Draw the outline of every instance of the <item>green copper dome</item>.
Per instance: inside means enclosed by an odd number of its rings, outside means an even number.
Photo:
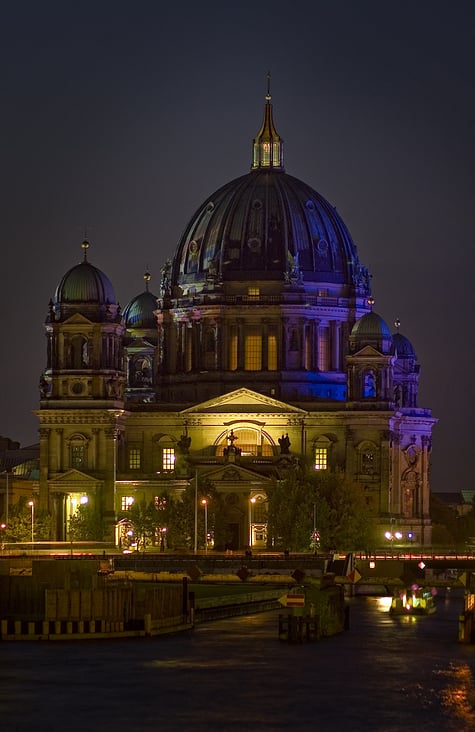
[[[95,322],[116,320],[119,316],[119,308],[116,298],[114,289],[108,277],[100,270],[87,261],[87,251],[89,247],[89,242],[85,241],[81,244],[84,251],[84,260],[79,264],[73,267],[63,276],[56,289],[54,297],[50,305],[50,320],[63,321],[75,313],[79,312]]]
[[[359,350],[365,346],[371,346],[382,353],[390,353],[392,346],[392,338],[389,327],[382,317],[372,311],[362,316],[355,324],[352,329],[349,340],[350,344],[350,350],[355,351]]]
[[[84,260],[79,264],[70,269],[62,278],[56,289],[54,300],[57,304],[78,303],[115,304],[116,300],[114,289],[108,277],[100,270],[87,261],[87,250],[89,247],[89,243],[85,241],[82,245],[84,252]]]
[[[131,329],[156,329],[157,325],[155,314],[157,307],[157,296],[150,292],[148,288],[148,284],[150,280],[150,275],[147,271],[144,276],[146,284],[146,290],[138,295],[130,301],[124,309],[123,313],[123,317],[126,328]]]

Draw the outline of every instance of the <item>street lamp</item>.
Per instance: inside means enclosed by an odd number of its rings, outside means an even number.
[[[204,508],[205,530],[205,552],[207,552],[208,544],[208,511],[207,506],[208,504],[207,499],[203,498],[202,500],[201,498],[201,504],[202,504]]]
[[[251,497],[249,503],[249,545],[250,549],[252,549],[253,543],[252,522],[252,505],[256,503],[256,499],[255,497]]]
[[[194,553],[196,556],[197,550],[198,537],[197,535],[198,513],[198,477],[197,470],[195,470],[195,488],[194,511]]]
[[[9,517],[9,471],[5,469],[6,483],[6,491],[5,518],[5,522],[8,527]]]
[[[31,536],[32,548],[33,550],[34,538],[34,501],[30,500],[28,503],[31,509]]]

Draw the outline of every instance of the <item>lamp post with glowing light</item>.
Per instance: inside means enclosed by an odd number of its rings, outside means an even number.
[[[198,477],[197,472],[195,469],[194,488],[195,493],[194,502],[194,554],[196,555],[197,551],[198,537],[197,533],[198,515]]]
[[[9,520],[9,479],[10,473],[8,469],[4,470],[5,476],[5,488],[6,492],[5,499],[5,522],[6,526],[8,526]]]
[[[252,507],[254,503],[255,505],[256,499],[255,497],[251,497],[249,501],[249,546],[251,550],[252,549],[253,543],[252,520]]]
[[[31,510],[31,537],[32,547],[33,549],[34,539],[34,502],[35,501],[31,500],[28,502],[28,506],[30,506]]]
[[[202,500],[201,498],[201,504],[203,505],[204,509],[204,517],[205,535],[204,533],[205,539],[205,552],[207,552],[208,544],[208,504],[207,499],[203,498]]]

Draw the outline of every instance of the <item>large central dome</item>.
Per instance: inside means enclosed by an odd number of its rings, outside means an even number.
[[[328,293],[343,296],[369,294],[368,270],[359,263],[356,247],[346,226],[334,207],[310,186],[285,172],[283,164],[283,142],[275,130],[269,94],[265,106],[263,126],[253,142],[253,163],[251,172],[227,183],[206,199],[191,219],[180,240],[174,260],[171,285],[177,286],[185,293],[192,287],[195,293],[206,288],[206,282],[276,281],[304,284],[308,290],[327,288]]]
[[[370,280],[368,270],[359,262],[357,251],[347,228],[333,206],[310,186],[285,172],[283,160],[283,143],[274,126],[272,108],[268,93],[261,128],[253,141],[252,163],[250,172],[224,185],[206,199],[191,219],[180,240],[174,259],[164,265],[156,311],[157,327],[158,399],[175,403],[194,403],[242,387],[287,400],[302,401],[316,398],[343,401],[346,397],[346,357],[348,353],[348,338],[355,321],[369,310]]]

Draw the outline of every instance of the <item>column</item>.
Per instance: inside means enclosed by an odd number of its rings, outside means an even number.
[[[215,364],[214,368],[218,370],[222,370],[224,361],[223,357],[225,346],[223,339],[223,318],[216,318],[216,345]]]
[[[39,491],[39,510],[48,510],[49,490],[48,486],[49,468],[51,458],[50,451],[50,429],[41,427],[39,431],[40,439],[40,468]]]
[[[331,369],[335,371],[340,370],[340,321],[331,321]]]

